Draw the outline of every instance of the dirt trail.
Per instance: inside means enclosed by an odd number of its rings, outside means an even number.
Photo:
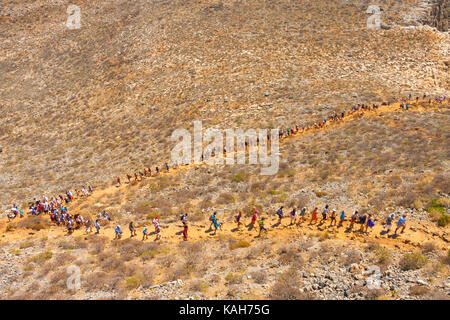
[[[348,230],[349,220],[344,221],[343,227],[330,226],[329,218],[321,227],[318,223],[310,226],[308,214],[306,221],[296,225],[289,225],[290,221],[289,217],[284,218],[281,225],[277,225],[278,219],[273,212],[262,215],[266,217],[265,225],[268,229],[267,235],[258,236],[259,227],[250,228],[250,218],[242,218],[243,223],[238,231],[235,221],[223,220],[219,215],[219,222],[223,222],[223,228],[214,235],[214,230],[209,228],[210,223],[206,214],[202,221],[189,223],[188,241],[220,241],[231,237],[240,240],[245,240],[249,242],[257,241],[262,238],[273,238],[282,239],[288,242],[304,236],[316,236],[328,239],[365,243],[369,241],[374,241],[389,247],[404,250],[413,250],[420,247],[425,241],[433,241],[437,247],[443,250],[448,250],[450,237],[448,233],[448,228],[440,228],[433,224],[428,222],[407,221],[407,227],[404,233],[394,236],[395,224],[388,235],[383,232],[382,221],[377,221],[375,226],[367,233],[359,232],[360,226],[356,223],[352,231]],[[49,228],[38,231],[19,229],[3,233],[1,242],[25,239],[31,237],[36,238],[49,237],[78,237],[87,235],[84,229],[75,230],[72,235],[68,235],[64,227],[54,225]],[[178,243],[184,240],[182,234],[183,228],[181,222],[175,222],[169,224],[161,223],[161,233],[162,237],[159,241],[165,243]],[[113,241],[115,236],[114,231],[115,224],[114,220],[100,230],[100,234],[107,237]],[[153,225],[148,225],[149,236],[147,242],[155,241],[156,236]],[[121,225],[123,233],[122,239],[130,238],[130,233],[127,225]],[[137,225],[137,236],[133,238],[142,241],[142,226]],[[4,230],[7,222],[3,220],[0,224],[0,228]]]
[[[407,112],[428,112],[431,110],[436,110],[438,106],[442,106],[433,101],[432,105],[428,107],[424,107],[420,104],[425,102],[419,100],[419,104],[412,103],[409,111],[400,110],[400,103],[396,103],[386,106],[379,106],[379,108],[375,110],[355,113],[347,116],[343,119],[339,121],[328,121],[326,125],[320,128],[316,128],[304,131],[300,131],[292,135],[280,140],[280,144],[291,140],[295,138],[299,138],[303,136],[313,134],[317,131],[322,130],[329,130],[341,126],[347,122],[359,120],[363,118],[367,118],[379,116],[382,114],[396,112],[400,113]],[[100,190],[95,190],[91,196],[93,200],[97,200],[107,195],[111,195],[119,190],[120,191],[128,190],[139,187],[139,184],[134,185],[127,182],[122,182],[122,184],[108,187]],[[169,172],[162,170],[157,175],[153,174],[151,178],[149,177],[144,178],[144,180],[167,175],[173,175],[173,173],[188,170],[192,170],[198,167],[209,165],[205,163],[199,164],[181,165],[170,169]],[[133,181],[134,177],[130,180]],[[161,164],[159,167],[162,168]]]
[[[443,250],[448,250],[450,237],[448,233],[448,228],[439,228],[435,224],[428,222],[407,221],[407,227],[404,233],[393,237],[394,225],[389,235],[384,234],[382,226],[383,221],[376,221],[376,225],[368,234],[359,232],[360,225],[355,225],[353,231],[348,231],[349,220],[345,221],[343,227],[329,227],[329,218],[323,226],[309,225],[310,213],[306,217],[306,221],[298,225],[289,225],[290,218],[286,217],[281,225],[276,225],[277,219],[274,212],[262,214],[266,217],[265,226],[269,229],[268,234],[262,237],[282,239],[288,241],[294,240],[301,236],[320,236],[332,239],[365,243],[369,241],[374,241],[389,247],[405,250],[412,250],[420,247],[425,241],[434,241],[437,247]],[[243,224],[241,230],[237,230],[235,221],[228,220],[223,221],[220,216],[218,220],[223,223],[223,230],[218,230],[216,235],[208,228],[210,223],[206,215],[201,222],[189,223],[189,241],[220,241],[229,237],[246,240],[250,242],[259,240],[258,227],[251,229],[248,225],[250,218],[243,218]],[[395,103],[388,106],[380,106],[378,110],[366,112],[362,115],[358,112],[348,116],[340,121],[327,123],[324,127],[298,133],[281,140],[280,143],[294,138],[298,138],[304,135],[311,134],[318,130],[328,130],[349,121],[354,121],[363,117],[375,117],[384,113],[397,112],[408,112],[400,109],[400,103]],[[63,237],[68,236],[64,227],[53,226],[38,232],[20,229],[2,233],[1,242],[25,239],[29,237]],[[119,186],[111,186],[104,189],[94,191],[87,200],[91,203],[95,203],[104,197],[118,192],[128,192],[139,187],[139,183],[133,184],[123,183]],[[175,243],[182,241],[182,227],[181,222],[175,222],[168,225],[161,223],[162,242]],[[207,166],[203,163],[180,166],[176,168],[171,168],[169,172],[160,172],[159,176],[170,175],[180,171],[189,170],[199,166]],[[409,112],[428,112],[436,109],[436,103],[428,107],[421,106],[419,101],[419,106],[412,102]],[[114,222],[110,222],[108,226],[102,227],[100,234],[114,240]],[[148,229],[150,233],[147,241],[154,241],[155,235],[153,226],[149,224]],[[127,225],[122,225],[123,235],[122,239],[131,237]],[[86,235],[84,229],[74,230],[73,237]],[[0,229],[4,231],[8,223],[6,217],[0,221]],[[138,226],[137,241],[142,239],[142,226]],[[76,199],[71,207],[76,207],[70,211],[75,214],[79,203]]]

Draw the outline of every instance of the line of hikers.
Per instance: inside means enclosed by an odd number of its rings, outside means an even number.
[[[323,128],[327,123],[340,121],[349,116],[355,114],[363,115],[366,111],[376,111],[380,106],[376,104],[357,104],[352,106],[349,111],[345,109],[340,113],[335,113],[327,117],[324,117],[322,121],[312,123],[308,125],[300,126],[298,124],[294,124],[287,129],[279,129],[279,139],[282,140],[290,136],[312,130]],[[162,171],[159,166],[156,166],[154,171],[149,167],[142,170],[136,170],[134,173],[134,181],[141,181],[145,177],[153,177],[153,171],[156,176]],[[409,95],[400,99],[394,98],[386,102],[381,103],[382,106],[387,106],[400,101],[400,108],[408,111],[412,101],[412,97],[409,93]],[[206,153],[202,154],[200,160],[202,163],[211,157],[215,157],[218,152],[215,147],[211,150],[207,150]],[[246,140],[240,147],[245,147],[247,149],[252,146],[259,146],[260,142],[258,136],[254,142],[250,137],[249,141]],[[447,98],[446,94],[439,96],[435,96],[434,100],[441,103]],[[126,178],[127,176],[128,183],[131,183],[133,176],[127,172]],[[174,163],[173,167],[183,164],[185,165],[189,165],[189,161],[182,163]],[[165,172],[168,172],[170,168],[167,162],[164,165]],[[267,134],[267,142],[269,146],[271,142],[270,134]],[[116,180],[118,185],[121,185],[121,178],[117,176]],[[226,155],[227,151],[226,146],[224,146],[222,155]],[[420,102],[418,95],[415,99],[416,103]],[[426,100],[427,96],[425,93],[422,98]],[[432,99],[430,98],[427,103],[432,103]],[[237,150],[237,146],[235,146],[235,153]]]
[[[37,216],[46,213],[50,213],[51,216],[57,217],[60,215],[68,213],[68,204],[76,198],[88,197],[89,195],[93,193],[93,187],[89,184],[87,188],[82,186],[80,190],[75,189],[75,192],[69,191],[71,190],[66,191],[65,196],[61,195],[51,197],[50,200],[47,196],[43,196],[42,199],[37,199],[35,198],[27,204],[28,208],[27,214],[33,216]],[[24,211],[19,209],[18,205],[14,203],[7,216],[9,222],[19,216],[20,218],[24,218]]]
[[[359,214],[357,210],[347,219],[345,211],[343,209],[338,216],[337,209],[329,210],[329,205],[325,205],[321,213],[321,218],[319,221],[319,212],[316,206],[310,213],[309,225],[315,225],[320,226],[325,224],[329,217],[329,222],[328,228],[334,226],[338,228],[343,227],[345,221],[348,221],[347,231],[352,231],[356,223],[360,225],[359,231],[366,233],[375,226],[375,221],[372,214]],[[62,218],[62,224],[66,226],[69,234],[83,226],[86,227],[86,233],[90,233],[92,223],[91,219],[84,219],[81,215],[77,214],[73,216],[66,211],[62,215],[66,214],[66,218]],[[265,225],[266,217],[262,216],[256,208],[252,210],[252,214],[250,222],[247,226],[249,231],[255,228],[258,232],[259,238],[263,233],[267,235],[268,229]],[[298,226],[307,221],[307,207],[302,207],[299,213],[295,207],[289,212],[290,224],[286,226]],[[217,230],[222,230],[224,223],[218,221],[217,212],[213,212],[209,218],[210,224],[208,230],[214,230],[213,236],[217,234]],[[383,225],[383,233],[389,234],[395,219],[395,213],[391,213],[386,218]],[[184,242],[188,240],[188,213],[184,213],[180,218],[183,228],[182,234]],[[403,233],[406,227],[406,215],[404,214],[398,218],[394,234],[397,235],[397,232]],[[94,223],[96,230],[96,234],[99,234],[101,228],[99,223],[102,219],[111,221],[111,219],[106,211],[99,213],[97,218]],[[152,221],[155,231],[156,236],[155,241],[161,239],[161,229],[159,219],[157,215]],[[278,219],[277,223],[271,227],[281,226],[285,217],[283,205],[275,213]],[[123,234],[122,227],[118,224],[114,226],[115,240],[121,239]],[[137,236],[137,229],[134,222],[130,221],[128,225],[131,238]],[[237,225],[236,230],[241,230],[242,222],[242,213],[240,210],[234,218]],[[142,229],[142,241],[148,240],[149,231],[146,223]],[[59,226],[61,223],[51,217],[51,221]]]
[[[56,197],[52,197],[51,200],[44,196],[42,200],[34,200],[29,203],[29,215],[38,215],[44,213],[50,213],[52,221],[58,224],[63,224],[67,226],[69,232],[73,232],[73,230],[79,228],[84,224],[89,231],[92,225],[93,223],[98,233],[100,229],[99,221],[103,220],[99,217],[92,223],[92,219],[85,219],[79,215],[73,216],[69,214],[67,205],[71,203],[75,198],[88,197],[93,191],[93,187],[89,184],[87,188],[83,187],[79,190],[71,191],[67,191],[64,196],[60,195]],[[378,110],[378,105],[357,104],[352,107],[348,113],[345,109],[339,114],[336,113],[323,119],[324,120],[300,128],[297,124],[288,129],[281,129],[279,133],[280,140],[286,138],[299,132],[303,132],[324,127],[329,121],[338,121],[361,110],[361,115],[366,111]],[[387,102],[382,103],[383,106],[389,105],[395,102],[401,102],[400,108],[408,111],[412,97],[409,95],[400,99],[395,98]],[[134,180],[139,181],[146,177],[152,177],[152,170],[150,167],[134,173]],[[7,216],[10,221],[18,216],[23,218],[24,214],[23,210],[20,210],[15,203]],[[442,104],[448,96],[444,94],[441,96],[435,96],[434,100]],[[216,150],[213,149],[210,154],[209,152],[201,156],[202,162],[210,156],[215,156]],[[210,224],[215,226],[215,230],[220,229],[222,225],[216,219],[212,219]],[[157,218],[156,224],[153,220],[158,237],[160,237],[160,232],[159,221]],[[267,230],[264,226],[264,219],[260,219],[259,222],[261,231]],[[246,149],[250,145],[254,145],[254,142],[245,141]],[[157,165],[155,168],[155,174],[159,174],[160,169]],[[127,173],[128,182],[130,183],[133,177]],[[183,223],[186,230],[182,233],[187,235],[187,223]],[[119,225],[118,228],[117,238],[122,233]],[[170,168],[167,162],[164,166],[167,172]],[[121,179],[117,176],[117,181],[120,186]],[[103,219],[112,220],[107,215]],[[370,216],[366,223],[371,224]],[[270,135],[267,136],[268,143],[270,143]],[[422,95],[425,101],[428,95]],[[256,139],[256,145],[259,145],[259,139]],[[427,101],[431,104],[432,100],[431,98]],[[420,97],[416,97],[416,104]],[[223,152],[226,153],[225,147]],[[256,220],[251,223],[256,223]]]

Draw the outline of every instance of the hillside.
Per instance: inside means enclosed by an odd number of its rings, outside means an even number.
[[[129,1],[3,0],[0,6],[0,299],[448,299],[450,295],[450,165],[450,102],[448,0],[379,0],[381,29],[368,29],[369,0],[255,0]],[[201,119],[204,129],[302,128],[280,142],[279,169],[275,175],[261,176],[259,165],[210,165],[205,163],[176,166],[171,162],[172,134],[177,129],[193,130],[193,121]],[[78,190],[89,184],[95,188],[89,196],[78,196],[68,205],[70,213],[94,220],[100,211],[108,211],[113,221],[102,220],[99,236],[82,228],[69,235],[65,226],[52,224],[48,215],[28,216],[30,201]],[[347,214],[343,227],[309,223],[314,206],[321,213],[325,205]],[[349,217],[356,210],[362,215],[371,215],[376,226],[362,233],[359,223],[349,229]],[[68,4],[80,6],[81,29],[69,29],[66,25]],[[267,235],[260,236],[249,224],[254,208],[266,219]],[[81,290],[67,288],[68,270],[80,268]],[[289,212],[307,206],[306,221],[289,226]],[[126,175],[158,166],[161,172],[128,182]],[[180,213],[189,213],[189,241],[183,241]],[[224,228],[214,233],[207,218],[215,211]],[[24,218],[6,219],[13,203],[26,213]],[[407,226],[404,233],[393,235],[399,216],[406,215]],[[382,226],[390,213],[396,214],[393,230],[387,234]],[[159,216],[162,239],[156,240],[152,220]],[[114,240],[114,227],[119,223],[124,232],[121,240]],[[285,218],[280,225],[274,212],[284,205]],[[137,237],[130,237],[128,222],[136,223]],[[241,230],[236,230],[235,215],[243,213]],[[345,110],[348,114],[339,121],[331,117]],[[147,240],[141,241],[144,226],[151,232]],[[379,106],[365,111],[361,104]],[[313,128],[326,117],[328,121],[321,127]],[[166,161],[171,165],[168,171],[162,169]]]
[[[257,174],[243,174],[251,170],[234,171],[207,165],[178,167],[144,179],[95,191],[90,196],[77,199],[70,207],[71,212],[80,213],[87,218],[95,218],[96,212],[108,210],[113,222],[102,221],[101,235],[87,234],[82,228],[69,236],[63,227],[49,224],[47,216],[21,219],[0,223],[2,231],[1,246],[4,252],[0,288],[4,298],[27,299],[297,299],[449,299],[449,228],[436,223],[440,213],[449,208],[448,181],[423,175],[425,167],[421,168],[421,157],[413,157],[416,151],[409,147],[396,147],[398,163],[390,160],[394,170],[385,170],[369,183],[359,183],[367,189],[353,190],[351,183],[366,175],[364,169],[376,170],[382,159],[363,153],[369,151],[355,144],[366,162],[362,165],[352,156],[334,173],[321,176],[317,162],[313,162],[313,167],[291,168],[282,164],[280,174],[266,182]],[[336,133],[345,135],[348,129],[356,130],[350,137],[359,138],[358,131],[370,126],[380,145],[391,144],[400,137],[393,134],[397,131],[403,132],[402,140],[427,138],[429,146],[428,157],[437,157],[431,152],[447,139],[436,127],[424,126],[427,130],[418,134],[415,127],[404,132],[404,125],[415,121],[423,122],[423,117],[438,119],[448,117],[448,105],[414,104],[409,111],[401,111],[396,104],[363,114],[350,116],[343,122],[287,138],[282,144],[282,151],[301,150],[301,145],[316,146],[313,139],[335,138]],[[330,226],[328,222],[311,225],[309,210],[315,206],[322,208],[326,204],[350,214],[354,209],[374,215],[376,226],[368,232],[361,232],[358,224],[351,230],[348,217],[342,227]],[[304,206],[309,208],[305,221],[290,226],[288,217],[279,225],[274,215],[275,211],[282,204],[288,209]],[[385,217],[394,210],[398,214],[407,214],[408,224],[404,234],[386,233],[382,226]],[[257,208],[267,219],[268,234],[262,236],[248,224],[252,208]],[[66,288],[68,266],[78,266],[81,271],[81,290],[73,291]],[[154,230],[151,221],[156,216],[160,218],[162,239],[155,241],[155,232],[151,232],[148,240],[142,242],[140,233],[145,225]],[[178,212],[189,212],[189,240],[183,243]],[[212,211],[217,211],[224,228],[214,233],[207,218]],[[136,238],[130,238],[126,225],[133,220],[139,232]],[[371,273],[379,269],[380,287],[370,287]],[[124,240],[114,240],[114,227],[118,223],[124,230]],[[243,225],[238,230],[233,218],[238,211],[244,212]],[[373,143],[370,134],[366,134],[362,144]],[[394,191],[406,188],[410,191],[403,196]],[[414,162],[414,169],[401,159],[407,158]],[[389,148],[379,156],[389,156]],[[350,168],[354,175],[346,172],[344,168]],[[381,130],[390,124],[390,130]],[[391,191],[384,184],[394,187]]]
[[[382,9],[382,29],[374,31],[367,28],[367,1],[289,1],[157,1],[75,1],[81,10],[82,28],[73,31],[66,27],[68,1],[3,1],[0,15],[0,68],[2,75],[0,86],[0,144],[3,148],[0,158],[0,205],[4,210],[12,201],[21,203],[30,195],[60,191],[89,182],[105,186],[110,183],[109,177],[124,173],[124,168],[137,168],[167,161],[172,145],[170,135],[175,129],[191,127],[193,120],[201,119],[205,126],[226,128],[279,126],[294,118],[300,121],[354,104],[388,99],[403,94],[442,94],[449,85],[448,69],[449,53],[448,33],[438,32],[419,23],[432,13],[431,1],[378,1]]]

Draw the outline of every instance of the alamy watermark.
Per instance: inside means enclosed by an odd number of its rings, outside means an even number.
[[[66,22],[66,25],[68,29],[72,30],[81,28],[81,10],[79,6],[75,5],[69,5],[66,12],[69,15]]]
[[[178,129],[173,132],[171,138],[172,141],[179,141],[171,151],[171,162],[176,165],[193,163],[198,164],[204,162],[210,164],[226,164],[228,165],[241,164],[261,165],[261,175],[273,175],[277,173],[279,168],[279,129],[271,129],[270,134],[268,129],[249,129],[245,131],[241,129],[236,130],[232,129],[221,130],[217,129],[207,129],[203,132],[202,121],[194,121],[193,140],[191,133],[185,129]],[[245,159],[248,151],[248,163]],[[204,143],[210,143],[205,147],[203,147]]]
[[[367,18],[367,28],[369,29],[376,30],[380,30],[381,28],[381,10],[379,6],[375,5],[370,5],[367,9],[366,13],[371,14],[373,14]]]
[[[67,288],[71,290],[80,290],[81,288],[81,271],[79,267],[75,265],[71,265],[67,267],[66,272],[69,276],[66,282]]]

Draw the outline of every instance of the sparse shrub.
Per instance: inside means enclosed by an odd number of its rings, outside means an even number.
[[[267,277],[267,275],[265,271],[263,270],[259,270],[261,271],[258,271],[251,273],[251,277],[253,278],[255,282],[259,284],[263,284],[266,283]]]
[[[110,256],[107,258],[101,263],[101,267],[104,271],[108,272],[117,271],[121,269],[123,270],[125,266],[123,261],[120,256],[112,255],[114,256]]]
[[[243,248],[250,247],[251,245],[248,241],[244,240],[241,240],[237,241],[231,241],[229,246],[230,248],[230,250],[234,250],[238,248]]]
[[[414,206],[414,202],[418,199],[418,195],[414,192],[410,191],[408,191],[401,197],[397,203],[397,205],[407,208],[411,208]]]
[[[345,256],[345,257],[343,260],[343,264],[346,266],[348,266],[354,263],[360,263],[362,259],[362,255],[359,251],[353,250],[349,250]]]
[[[443,213],[438,219],[438,225],[442,227],[446,227],[450,222],[450,215],[446,214],[447,213]]]
[[[141,261],[146,261],[154,258],[157,252],[156,251],[156,250],[149,249],[149,250],[144,251],[140,256],[140,258],[143,260]]]
[[[41,229],[46,229],[51,226],[50,225],[49,221],[40,216],[30,216],[18,222],[17,225],[18,228],[29,229],[36,231],[43,230]]]
[[[415,286],[411,286],[409,289],[409,293],[412,295],[417,296],[422,296],[427,294],[430,293],[430,289],[427,288],[427,287],[419,285]]]
[[[242,173],[238,173],[234,175],[233,175],[231,180],[234,182],[243,182],[247,180],[247,175],[245,173],[241,172]]]
[[[422,268],[427,262],[427,258],[424,256],[418,253],[406,253],[399,262],[399,265],[401,269],[405,271],[409,270],[413,270]]]
[[[190,274],[190,271],[188,267],[184,263],[180,263],[176,265],[171,269],[167,272],[167,280],[172,281],[179,279],[188,278]]]
[[[104,243],[100,242],[96,243],[94,243],[91,245],[89,253],[94,255],[98,255],[99,253],[103,252],[105,245]]]
[[[74,261],[75,261],[76,257],[75,256],[68,253],[62,253],[58,254],[53,258],[55,266],[60,267],[58,266],[63,266]]]
[[[299,287],[298,272],[294,269],[291,268],[279,276],[275,284],[272,286],[270,295],[272,299],[277,300],[315,300],[314,294],[301,292],[298,288]]]
[[[235,199],[232,194],[223,192],[219,195],[216,201],[219,204],[227,204],[234,203],[235,201]]]
[[[282,264],[285,265],[291,264],[295,264],[296,267],[300,267],[304,264],[304,260],[299,251],[297,247],[290,245],[289,246],[283,247],[280,249],[278,261]]]
[[[130,277],[125,280],[126,287],[128,290],[137,289],[141,284],[144,278],[143,275],[139,274]]]
[[[35,244],[31,241],[30,240],[26,240],[26,241],[20,243],[19,248],[21,249],[30,248],[28,247],[33,247],[34,245]]]
[[[144,267],[142,272],[143,278],[142,283],[141,281],[141,286],[146,287],[153,285],[155,276],[155,270],[151,267]]]
[[[319,232],[315,235],[319,238],[319,241],[323,241],[333,238],[332,234],[331,234],[327,231],[323,231],[325,232]]]
[[[434,242],[430,241],[427,241],[429,242],[425,242],[422,246],[422,251],[423,253],[427,253],[432,252],[436,250],[436,245]]]
[[[58,245],[58,247],[64,250],[70,250],[75,249],[75,246],[73,242],[65,241],[61,241]]]
[[[242,276],[241,274],[233,273],[228,273],[225,277],[227,284],[240,284],[242,281]]]
[[[163,267],[168,268],[172,267],[173,265],[177,260],[173,255],[166,255],[164,256],[163,256],[158,259],[158,263],[160,263]]]
[[[327,193],[325,192],[319,191],[315,191],[316,196],[320,198],[321,197],[323,197],[327,195]]]
[[[208,283],[205,283],[207,282],[200,280],[196,280],[198,281],[194,281],[190,286],[190,291],[197,292],[197,291],[199,292],[206,293],[209,287]]]
[[[378,263],[386,265],[390,263],[391,259],[391,253],[388,248],[382,247],[381,246],[376,249],[375,248],[375,253],[377,260]]]
[[[365,298],[369,300],[379,300],[383,297],[385,297],[385,291],[382,289],[366,289],[365,292]]]
[[[33,257],[29,259],[29,262],[33,262],[38,264],[41,265],[46,261],[52,258],[53,253],[50,251],[47,251],[40,253]]]
[[[450,265],[450,248],[447,252],[447,255],[443,257],[443,260],[442,258],[443,263],[448,264],[446,265]]]

